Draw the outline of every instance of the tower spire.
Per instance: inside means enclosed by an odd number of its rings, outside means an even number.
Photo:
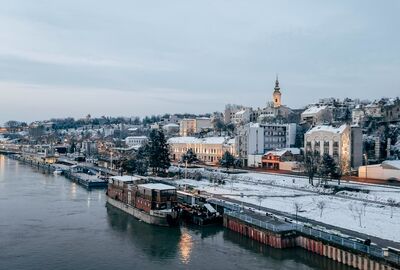
[[[275,89],[274,87],[275,91],[279,91],[280,90],[279,83],[278,74],[276,74]]]
[[[279,108],[281,105],[281,94],[280,90],[278,74],[276,74],[276,78],[274,90],[273,95],[273,100],[274,108]]]

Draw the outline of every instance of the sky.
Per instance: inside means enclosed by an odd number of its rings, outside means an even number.
[[[89,114],[93,116],[139,116],[180,112],[199,113],[223,111],[225,104],[230,103],[262,108],[271,99],[276,74],[279,74],[283,103],[293,108],[299,108],[325,97],[372,99],[399,96],[400,90],[400,0],[375,1],[353,0],[320,1],[216,0],[189,1],[185,0],[138,1],[134,0],[0,0],[0,124],[8,120],[30,121],[69,116],[79,118]]]

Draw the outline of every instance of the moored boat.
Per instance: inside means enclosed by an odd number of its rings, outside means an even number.
[[[179,209],[177,205],[176,187],[159,183],[149,183],[148,179],[142,177],[130,176],[116,176],[110,178],[107,191],[107,203],[147,223],[162,226],[174,226],[179,224]]]

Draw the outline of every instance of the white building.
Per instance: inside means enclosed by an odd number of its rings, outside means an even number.
[[[232,122],[236,125],[243,125],[250,122],[251,110],[250,108],[245,108],[235,113],[233,117]]]
[[[236,151],[238,155],[243,161],[243,165],[247,167],[249,158],[253,160],[256,159],[255,155],[263,155],[269,150],[293,147],[295,145],[296,133],[296,124],[293,123],[289,124],[268,124],[250,123],[238,129],[238,134],[236,138]]]
[[[183,154],[185,154],[191,148],[196,155],[198,159],[206,163],[216,164],[222,156],[226,151],[230,152],[232,155],[236,155],[235,148],[235,143],[234,139],[230,139],[225,137],[209,137],[205,138],[187,137],[176,137],[168,139],[168,143],[171,149],[171,159],[175,161],[181,160]]]
[[[135,146],[139,147],[147,143],[148,139],[146,136],[130,136],[125,138],[125,142],[128,147],[132,147]]]
[[[337,128],[332,126],[326,126],[322,125],[314,127],[305,134],[305,148],[306,154],[312,152],[316,152],[322,156],[326,153],[333,157],[337,163],[345,173],[349,172],[351,167],[351,130],[349,125],[345,124]]]

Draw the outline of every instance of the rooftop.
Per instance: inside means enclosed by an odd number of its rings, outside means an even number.
[[[158,190],[173,190],[177,189],[173,186],[159,183],[151,183],[147,184],[141,184],[137,186],[145,189]]]
[[[233,143],[231,142],[230,142],[229,138],[223,137],[208,137],[204,138],[188,137],[173,137],[168,140],[168,143],[179,144],[177,143],[186,144],[218,144]]]
[[[326,106],[312,106],[305,110],[302,114],[302,116],[313,115],[321,111],[326,109],[328,107]]]
[[[339,127],[336,127],[328,125],[320,125],[315,127],[308,131],[307,132],[306,134],[311,134],[317,132],[327,132],[340,134],[341,133],[348,127],[346,126],[348,125],[344,124]]]
[[[140,178],[135,176],[125,175],[123,176],[115,176],[111,177],[111,179],[122,182],[127,182],[136,181],[140,180]]]

